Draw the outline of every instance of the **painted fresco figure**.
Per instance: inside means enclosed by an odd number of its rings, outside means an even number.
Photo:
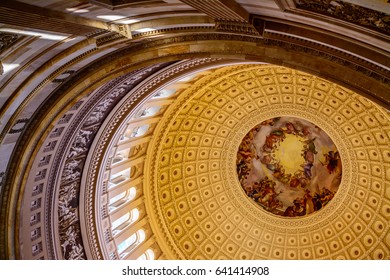
[[[304,168],[304,173],[307,178],[311,178],[312,177],[311,168],[313,167],[313,163],[308,162],[305,164],[301,166]]]
[[[305,202],[305,206],[306,214],[307,215],[315,211],[315,203],[313,198],[310,193],[310,191],[306,189],[305,192],[304,198]]]
[[[289,134],[296,134],[296,130],[294,124],[290,122],[286,123],[286,133]]]
[[[341,164],[341,161],[340,156],[338,151],[334,152],[335,151],[330,151],[326,154],[324,154],[325,158],[325,162],[321,164],[324,166],[326,165],[327,171],[328,169],[329,174],[331,174],[336,171],[336,169],[339,165],[339,161]]]

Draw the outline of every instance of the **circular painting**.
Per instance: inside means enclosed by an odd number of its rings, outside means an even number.
[[[342,165],[339,153],[331,138],[319,127],[308,121],[294,117],[283,116],[264,121],[257,125],[248,132],[242,141],[238,149],[236,162],[238,178],[243,189],[248,196],[265,210],[274,214],[287,217],[306,216],[323,208],[332,200],[340,185],[342,174]]]

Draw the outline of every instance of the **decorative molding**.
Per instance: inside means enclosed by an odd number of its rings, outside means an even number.
[[[130,26],[126,24],[116,24],[110,23],[112,24],[108,24],[108,29],[111,31],[116,32],[121,35],[129,39],[133,38],[132,37],[132,34],[130,28]]]
[[[158,35],[184,33],[188,33],[192,32],[193,33],[208,32],[215,31],[215,27],[213,26],[203,26],[187,27],[183,26],[185,27],[176,27],[159,29],[151,31],[144,32],[133,34],[133,39],[136,40],[143,39],[149,37]]]
[[[358,72],[385,84],[389,84],[389,71],[385,68],[380,66],[341,50],[335,50],[330,47],[304,39],[286,35],[273,34],[274,38],[267,38],[264,33],[265,38],[261,38],[252,36],[223,33],[215,33],[213,34],[196,34],[150,41],[135,45],[130,47],[127,51],[136,51],[156,47],[163,45],[193,41],[223,40],[230,41],[237,41],[255,43],[259,46],[268,46],[272,45],[284,48],[292,49],[303,54],[308,54],[318,56],[338,64],[349,68],[354,71]],[[336,56],[329,54],[329,50],[337,52],[339,56]],[[380,70],[374,72],[363,65],[370,65],[370,68]],[[360,63],[355,63],[351,59],[355,60]],[[327,49],[326,53],[321,48]],[[260,29],[259,33],[263,33]]]
[[[298,38],[291,36],[269,32],[264,32],[264,45],[277,46],[315,56],[320,57],[351,69],[379,81],[387,85],[390,85],[390,71],[378,65],[361,58],[340,50],[337,50],[325,45],[300,38]]]
[[[77,71],[73,70],[69,69],[70,70],[67,70],[63,72],[58,76],[54,79],[51,81],[54,83],[61,83],[63,82],[73,74]]]
[[[117,42],[121,40],[127,40],[128,38],[116,32],[110,32],[110,33],[103,35],[105,36],[100,36],[96,39],[96,43],[97,47],[100,47],[105,46],[112,43]]]
[[[5,179],[5,172],[0,172],[0,191],[2,191],[2,187],[4,183]]]
[[[0,144],[5,138],[7,132],[11,127],[12,122],[15,121],[14,118],[19,115],[22,111],[36,95],[38,91],[42,90],[46,85],[54,80],[56,76],[60,75],[61,72],[80,61],[81,60],[99,50],[98,48],[94,48],[81,54],[62,65],[54,71],[49,75],[34,88],[23,100],[16,111],[13,116],[8,122],[5,128],[1,131],[0,136]],[[69,69],[65,71],[69,74],[74,70]],[[64,82],[66,79],[61,81]]]
[[[241,40],[245,42],[251,42],[259,45],[260,46],[265,46],[274,44],[283,47],[286,43],[284,42],[280,43],[280,41],[273,39],[262,40],[258,38],[252,38],[248,36],[235,35],[229,34],[201,34],[199,35],[193,35],[185,36],[178,38],[172,38],[143,43],[133,47],[135,48],[130,47],[129,50],[120,50],[116,55],[122,55],[122,51],[127,53],[136,50],[141,50],[145,49],[149,47],[155,47],[162,46],[166,44],[184,42],[188,41],[207,40],[211,40],[215,39],[220,40]],[[307,49],[298,47],[296,50],[300,52],[305,53]],[[105,61],[97,63],[94,67],[100,66]],[[74,249],[76,254],[78,252],[77,245]],[[70,255],[69,250],[65,249],[65,252],[69,252],[66,254]],[[64,248],[72,248],[73,247],[68,245]],[[337,62],[341,64],[343,60],[341,58],[341,62]],[[311,53],[316,54],[315,50]],[[379,75],[380,77],[384,77],[384,75]],[[112,57],[108,57],[110,58],[105,59],[112,59]],[[320,54],[323,52],[317,52]],[[51,238],[47,240],[52,240]],[[76,126],[72,127],[75,128]],[[26,139],[23,140],[26,141]]]
[[[54,32],[83,36],[99,29],[104,29],[106,28],[105,24],[99,21],[91,19],[80,21],[78,16],[57,10],[47,8],[29,4],[25,2],[13,1],[10,0],[6,1],[2,1],[2,5],[0,7],[0,21],[4,24],[20,26],[24,28],[43,30]]]
[[[260,35],[257,29],[251,24],[246,22],[226,21],[222,21],[216,20],[215,27],[216,31],[231,32],[231,33],[240,34],[246,34],[254,36],[258,36]]]
[[[21,38],[23,37],[22,35],[11,33],[4,32],[0,32],[0,53],[11,47]]]

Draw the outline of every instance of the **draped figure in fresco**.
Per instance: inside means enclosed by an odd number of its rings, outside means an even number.
[[[331,183],[331,187],[330,189],[337,187],[341,182],[342,172],[342,163],[339,152],[337,151],[330,151],[326,154],[324,154],[325,160],[325,162],[321,163],[324,167],[325,165],[329,174],[334,174],[334,178]]]

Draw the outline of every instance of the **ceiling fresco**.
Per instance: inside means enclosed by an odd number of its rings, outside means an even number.
[[[340,155],[335,145],[331,139],[321,128],[303,119],[292,117],[276,117],[262,122],[250,130],[243,139],[237,153],[237,174],[242,187],[246,194],[250,198],[267,211],[277,215],[292,217],[309,215],[323,208],[334,196],[340,184],[342,175],[342,165]]]

